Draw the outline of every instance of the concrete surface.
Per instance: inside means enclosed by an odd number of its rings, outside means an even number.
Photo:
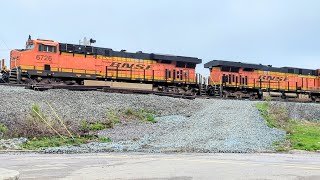
[[[104,153],[102,154],[78,154],[72,155],[32,154],[0,154],[0,167],[3,167],[19,171],[21,179],[120,179],[140,179],[147,180],[151,179],[162,180],[218,179],[276,179],[313,180],[320,179],[320,153],[308,154],[160,154]]]
[[[19,172],[15,170],[10,170],[2,168],[0,168],[0,180],[15,180],[19,179]]]

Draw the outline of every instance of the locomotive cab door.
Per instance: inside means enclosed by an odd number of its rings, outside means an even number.
[[[44,70],[47,71],[51,71],[51,68],[49,64],[45,64],[44,66]]]

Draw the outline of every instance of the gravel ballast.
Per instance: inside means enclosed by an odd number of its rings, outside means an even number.
[[[112,129],[103,130],[97,134],[101,137],[109,137],[114,141],[111,143],[99,143],[95,142],[78,146],[51,148],[44,149],[48,153],[72,153],[95,152],[212,152],[234,152],[238,153],[259,152],[267,152],[273,150],[273,142],[281,140],[285,137],[285,132],[267,127],[263,119],[255,107],[256,102],[232,100],[206,99],[187,100],[151,95],[123,94],[96,92],[79,92],[63,90],[51,90],[43,92],[37,92],[17,87],[10,87],[0,86],[0,91],[4,96],[3,104],[0,108],[0,122],[7,124],[18,118],[23,119],[30,111],[31,105],[35,103],[39,104],[44,113],[50,114],[50,109],[46,105],[45,101],[51,102],[57,112],[64,120],[79,121],[84,119],[89,120],[96,120],[100,118],[105,118],[107,109],[127,109],[125,108],[145,109],[156,112],[158,116],[155,124],[136,121],[127,121],[117,125]]]
[[[112,110],[125,110],[129,108],[138,109],[142,109],[150,111],[155,111],[159,116],[163,116],[179,114],[185,115],[187,116],[202,108],[200,103],[196,103],[193,101],[185,99],[178,99],[153,95],[128,94],[108,93],[93,91],[83,91],[51,90],[40,92],[22,88],[23,87],[15,87],[1,86],[0,84],[1,101],[2,101],[0,108],[0,122],[7,124],[17,119],[23,120],[27,115],[31,113],[32,104],[38,104],[41,110],[48,116],[52,118],[55,117],[50,108],[45,102],[49,102],[62,119],[66,121],[78,121],[85,120],[89,121],[100,120],[106,118],[107,111]]]

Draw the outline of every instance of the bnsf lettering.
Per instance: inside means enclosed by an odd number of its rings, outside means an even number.
[[[147,70],[151,68],[151,66],[150,65],[140,64],[133,64],[125,63],[113,62],[110,65],[110,67],[112,67],[125,68],[132,69],[130,68],[135,69],[143,69]]]
[[[259,79],[263,80],[278,81],[286,81],[289,79],[286,77],[280,77],[272,76],[260,75]]]

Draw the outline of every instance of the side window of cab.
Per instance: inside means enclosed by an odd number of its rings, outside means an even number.
[[[57,51],[57,47],[55,46],[46,45],[42,44],[39,44],[38,49],[39,52],[47,52],[56,53]]]

